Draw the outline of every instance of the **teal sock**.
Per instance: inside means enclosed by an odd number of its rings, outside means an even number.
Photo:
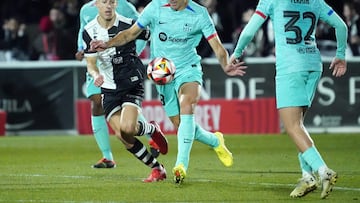
[[[313,146],[309,148],[304,152],[302,153],[302,157],[311,168],[314,172],[317,172],[319,168],[326,165],[320,154],[317,149]]]
[[[312,175],[312,168],[308,165],[304,159],[303,160],[302,154],[300,151],[298,154],[298,157],[300,165],[302,171],[303,177],[308,175]]]
[[[190,154],[195,134],[195,122],[194,115],[192,114],[190,115],[180,115],[180,122],[177,135],[178,143],[178,151],[176,164],[175,166],[179,165],[181,162],[184,166],[186,171],[187,170],[189,162]]]
[[[138,121],[143,121],[141,122],[147,123],[147,121],[145,117],[144,118],[143,114],[139,114],[138,119]],[[151,135],[149,134],[145,134],[146,137],[149,141],[151,139]]]
[[[113,156],[111,150],[110,143],[109,132],[105,116],[93,116],[91,117],[94,136],[98,146],[102,153],[103,157],[109,160],[113,160]]]
[[[200,125],[196,124],[195,133],[195,140],[196,140],[204,144],[211,146],[213,148],[219,146],[219,141],[217,137],[212,133],[203,129]]]

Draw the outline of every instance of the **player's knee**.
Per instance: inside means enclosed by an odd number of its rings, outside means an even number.
[[[177,130],[178,126],[179,128],[180,120],[180,115],[176,115],[176,116],[169,117],[169,118]]]
[[[194,109],[196,105],[196,103],[184,103],[180,104],[180,114],[192,114],[194,113]]]
[[[136,133],[136,125],[132,123],[123,123],[121,124],[120,125],[120,129],[121,129],[120,131],[123,136],[123,137],[134,136]]]
[[[103,115],[104,113],[103,107],[101,102],[97,102],[96,100],[91,100],[91,104],[92,114],[95,115]]]
[[[285,131],[292,137],[299,136],[297,135],[302,134],[304,133],[304,129],[300,128],[302,127],[297,124],[286,124],[288,125],[284,125]]]
[[[122,139],[121,135],[120,130],[114,130],[115,135],[117,138],[121,140]]]
[[[180,113],[183,114],[193,114],[195,106],[197,105],[198,100],[194,97],[192,97],[188,95],[184,95],[180,97]]]
[[[98,106],[92,106],[92,115],[95,116],[99,116],[104,115],[104,111],[101,105],[100,107]]]

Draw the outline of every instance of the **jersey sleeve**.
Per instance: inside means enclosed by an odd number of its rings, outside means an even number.
[[[256,11],[260,13],[257,13],[264,16],[261,16],[265,18],[267,17],[271,14],[273,2],[272,0],[259,0],[259,2],[256,8]],[[277,0],[273,0],[275,1]]]
[[[202,32],[206,39],[209,40],[213,37],[217,35],[217,31],[216,30],[213,22],[209,14],[205,8],[204,11],[202,14],[201,23],[203,26],[202,28]]]
[[[137,24],[140,28],[144,29],[151,24],[152,21],[154,17],[154,13],[157,13],[156,8],[156,1],[152,1],[146,5],[144,9],[139,16],[137,20]]]
[[[322,0],[321,10],[320,14],[319,19],[325,22],[335,28],[335,32],[337,44],[336,57],[340,59],[345,59],[345,55],[347,43],[348,33],[347,27],[345,23],[337,13],[327,4],[323,1]]]

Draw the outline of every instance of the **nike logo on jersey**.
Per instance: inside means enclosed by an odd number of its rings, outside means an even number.
[[[167,23],[163,21],[159,21],[159,24],[165,24]]]

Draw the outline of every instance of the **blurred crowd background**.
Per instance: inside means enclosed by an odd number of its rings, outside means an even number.
[[[81,7],[88,0],[0,0],[0,19],[2,26],[0,37],[0,61],[54,60],[75,60],[74,56],[77,49],[77,34],[79,27],[79,12]],[[225,46],[231,53],[244,26],[250,18],[254,11],[258,1],[252,0],[193,0],[207,7],[207,8],[214,22],[220,37]],[[347,24],[349,29],[349,44],[347,52],[348,56],[359,56],[360,46],[360,0],[326,0],[329,5],[342,17]],[[267,22],[257,34],[250,45],[246,48],[246,56],[263,57],[272,57],[274,53],[273,34],[271,30],[271,22]],[[321,22],[316,32],[318,41],[318,45],[324,56],[333,56],[336,46],[334,30],[325,24]],[[214,57],[211,49],[204,39],[200,44],[198,48],[199,54],[203,57]],[[128,0],[140,11],[150,0]],[[141,55],[144,59],[150,56],[146,53]]]

